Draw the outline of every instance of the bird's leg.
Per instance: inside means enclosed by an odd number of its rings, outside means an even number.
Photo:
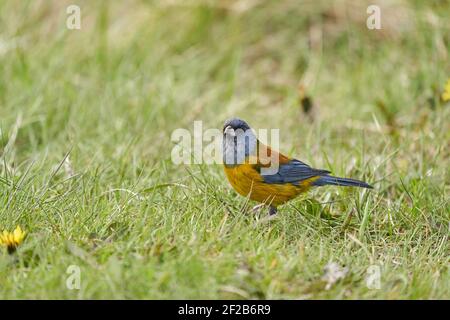
[[[272,206],[270,206],[269,209],[269,215],[272,216],[276,214],[277,212],[277,208]]]
[[[255,213],[256,212],[262,208],[265,204],[263,203],[261,204],[259,204],[253,207],[251,211]]]

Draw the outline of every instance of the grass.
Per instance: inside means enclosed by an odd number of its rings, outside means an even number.
[[[450,31],[448,21],[450,6],[449,1],[378,1],[382,14],[382,30],[366,29],[367,4],[348,1],[231,1],[209,2],[160,1],[98,2],[80,0],[82,30],[68,30],[65,26],[67,1],[1,1],[0,11],[0,228],[11,230],[18,224],[29,233],[15,254],[0,253],[0,299],[154,298],[323,299],[450,299],[449,255],[450,107],[438,99],[450,72]],[[327,187],[319,188],[280,208],[277,219],[264,223],[265,212],[258,215],[247,212],[251,204],[230,189],[220,165],[178,165],[172,164],[170,135],[175,128],[193,129],[193,120],[202,120],[205,127],[218,129],[227,117],[240,116],[256,128],[281,128],[281,150],[316,167],[332,170],[336,175],[363,179],[375,185],[374,191]],[[325,288],[324,267],[331,262],[349,269],[345,277]],[[381,267],[381,289],[368,289],[365,280],[370,265]],[[81,289],[71,291],[65,286],[71,264],[80,267]],[[314,108],[306,115],[300,104],[298,87],[301,82]]]

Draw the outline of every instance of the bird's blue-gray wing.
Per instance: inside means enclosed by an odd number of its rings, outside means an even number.
[[[278,184],[289,183],[298,184],[303,181],[313,177],[325,175],[331,173],[327,170],[315,169],[304,163],[296,159],[293,159],[288,162],[279,165],[278,173],[270,175],[262,175],[264,182],[271,184]]]

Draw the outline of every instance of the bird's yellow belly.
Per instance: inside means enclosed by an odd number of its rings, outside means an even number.
[[[282,184],[271,184],[265,183],[259,173],[255,170],[253,166],[249,164],[242,164],[234,167],[225,167],[225,173],[231,185],[238,193],[255,201],[272,205],[276,207],[292,199],[301,193],[307,191],[314,179],[303,181],[298,186],[290,183]]]

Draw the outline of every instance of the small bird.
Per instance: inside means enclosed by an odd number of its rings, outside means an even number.
[[[331,176],[329,170],[315,169],[296,159],[290,158],[273,150],[259,141],[250,126],[243,120],[233,117],[225,122],[223,128],[223,153],[224,171],[231,185],[237,193],[260,203],[255,209],[265,205],[269,205],[269,215],[277,214],[277,207],[294,198],[312,187],[329,185],[359,187],[372,189],[373,187],[365,182],[353,179]],[[275,173],[268,170],[273,160],[278,161]]]

